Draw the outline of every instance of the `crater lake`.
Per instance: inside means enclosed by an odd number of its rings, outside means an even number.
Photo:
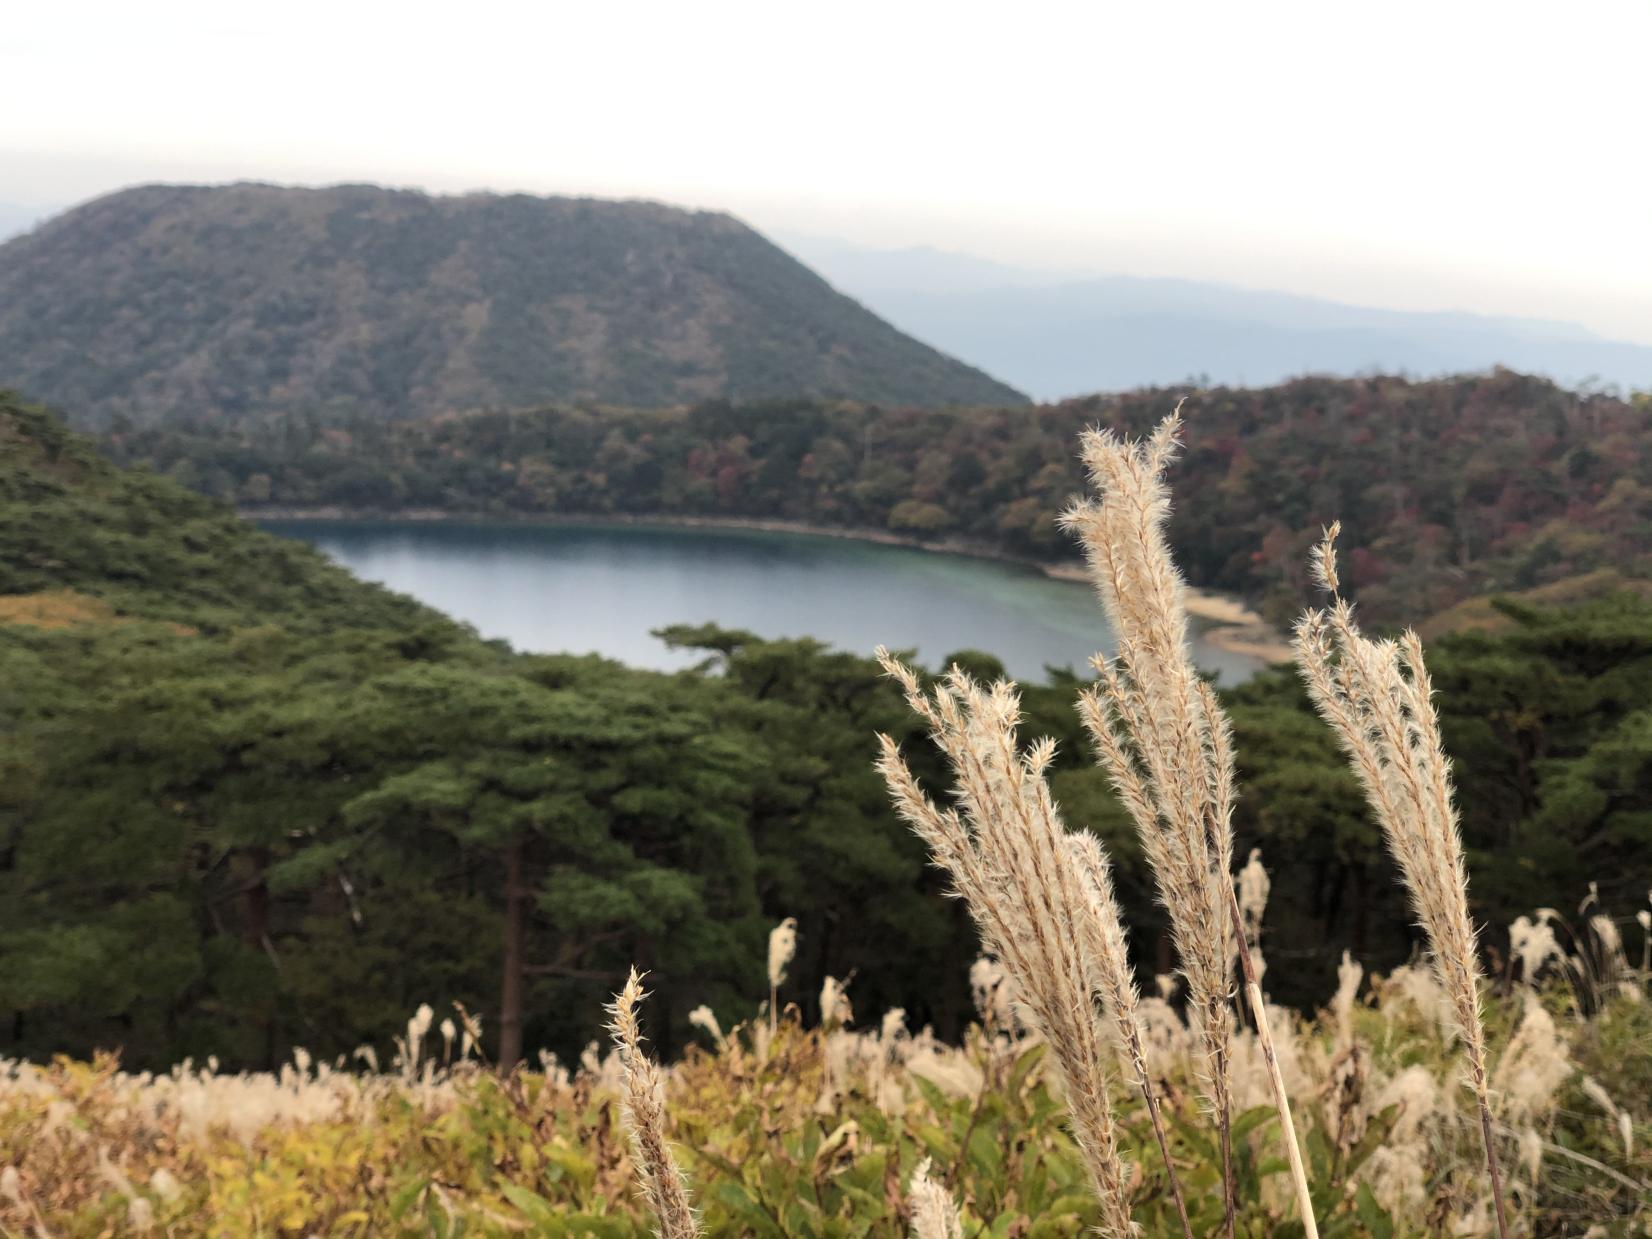
[[[265,520],[259,523],[273,533],[310,542],[357,575],[405,593],[474,626],[480,634],[531,652],[595,652],[635,666],[667,670],[691,666],[704,652],[672,650],[652,632],[671,624],[713,623],[768,638],[811,637],[846,651],[867,656],[880,643],[898,651],[916,649],[919,661],[933,668],[954,651],[973,650],[994,654],[1019,680],[1043,681],[1047,665],[1087,672],[1091,653],[1112,648],[1111,634],[1089,587],[1013,563],[823,535],[698,526],[401,520]],[[1192,647],[1196,662],[1228,685],[1250,677],[1263,663],[1205,640],[1196,619]]]

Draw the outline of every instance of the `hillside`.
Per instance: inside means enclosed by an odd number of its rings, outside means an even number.
[[[388,1040],[420,1002],[458,1000],[485,1016],[489,1054],[507,1059],[544,1045],[575,1056],[631,959],[652,961],[660,1035],[686,1039],[685,1012],[702,1003],[747,1007],[759,997],[765,927],[781,915],[797,916],[812,939],[796,970],[805,985],[879,964],[864,992],[892,1005],[941,958],[956,980],[932,996],[928,1016],[953,1026],[966,1008],[971,929],[935,892],[918,844],[894,823],[865,753],[874,729],[902,729],[900,701],[869,664],[803,641],[769,646],[711,631],[682,634],[681,644],[715,643],[724,672],[662,676],[591,657],[515,655],[424,606],[352,577],[309,546],[276,538],[164,477],[115,467],[53,415],[0,392],[0,977],[0,1059],[120,1048],[128,1065],[164,1068],[188,1055],[232,1065],[272,1064],[299,1043],[324,1058]],[[908,958],[888,958],[887,942],[905,937],[923,945]],[[547,606],[567,602],[544,581]]]
[[[202,424],[112,436],[107,443],[118,459],[151,465],[201,489],[252,508],[331,508],[380,513],[412,508],[501,515],[689,516],[776,519],[947,542],[1038,560],[1077,560],[1054,519],[1082,483],[1072,446],[1081,428],[1097,423],[1143,430],[1186,394],[1189,452],[1176,468],[1172,535],[1190,580],[1262,603],[1276,622],[1289,623],[1309,596],[1304,558],[1326,521],[1343,520],[1348,586],[1375,623],[1415,623],[1482,593],[1533,589],[1609,566],[1627,577],[1652,578],[1652,404],[1568,392],[1548,381],[1507,372],[1422,383],[1393,378],[1301,380],[1267,389],[1156,390],[1027,409],[895,411],[809,401],[709,405],[668,413],[552,409],[381,426],[270,421],[233,426]]]
[[[712,397],[822,396],[888,404],[980,404],[1022,400],[1016,391],[898,332],[731,216],[644,203],[486,195],[443,197],[365,186],[301,189],[238,183],[221,187],[146,185],[88,202],[0,245],[0,381],[100,425],[118,413],[144,424],[186,415],[232,419],[266,412],[333,412],[387,419],[570,400],[657,408]]]
[[[353,579],[311,549],[270,537],[167,478],[115,467],[49,415],[0,395],[0,998],[0,1056],[42,1058],[118,1046],[132,1069],[216,1056],[227,1068],[276,1065],[300,1044],[322,1061],[389,1038],[420,1003],[458,1001],[484,1016],[488,1053],[508,1062],[543,1045],[576,1056],[630,962],[651,970],[650,1034],[664,1047],[686,1043],[695,1006],[742,1018],[765,995],[765,933],[781,917],[796,917],[801,945],[781,997],[812,1011],[825,976],[853,976],[857,1011],[906,1007],[912,1025],[955,1037],[967,1019],[976,933],[914,836],[896,820],[870,758],[878,730],[900,739],[921,778],[935,784],[945,767],[876,663],[804,640],[771,642],[713,628],[675,630],[672,640],[705,654],[699,671],[659,675],[588,657],[514,655],[413,602]],[[1652,606],[1626,595],[1562,613],[1521,610],[1501,632],[1441,639],[1428,652],[1458,775],[1478,913],[1493,934],[1535,906],[1568,906],[1598,880],[1602,901],[1637,905],[1645,889]],[[1239,844],[1277,856],[1268,926],[1293,963],[1269,975],[1278,1002],[1322,1003],[1344,947],[1381,969],[1411,953],[1408,919],[1355,783],[1292,673],[1281,669],[1227,694],[1248,789],[1234,817]],[[948,426],[935,413],[871,424],[855,409],[758,407],[622,420],[608,449],[614,470],[645,435],[685,421],[728,458],[734,438],[771,424],[820,442],[815,465],[797,471],[777,444],[753,439],[752,452],[804,474],[831,466],[834,436],[861,444],[868,423],[927,486],[939,467],[919,459],[924,438],[1025,481],[1042,439],[1014,439],[1008,411]],[[1169,947],[1140,850],[1087,747],[1068,678],[1023,688],[1026,732],[1058,741],[1051,786],[1068,813],[1108,841],[1139,967],[1163,970]],[[498,459],[570,415],[456,420],[481,476],[499,476]],[[540,583],[546,606],[577,605],[552,576]],[[992,514],[990,481],[954,487]],[[958,655],[983,675],[995,674],[990,651]],[[888,503],[887,477],[865,492]]]
[[[1430,377],[1505,367],[1548,377],[1565,385],[1606,384],[1652,389],[1652,345],[1608,339],[1572,323],[1475,314],[1386,310],[1311,297],[1192,280],[1111,276],[1086,278],[1001,264],[931,249],[870,250],[818,238],[781,236],[782,243],[835,285],[904,330],[1002,377],[1040,400],[1185,382],[1197,375],[1207,384],[1264,386],[1306,374],[1361,375],[1378,372]]]
[[[61,601],[79,597],[93,614],[173,622],[207,633],[258,623],[289,625],[308,631],[429,628],[457,639],[459,626],[411,600],[353,578],[311,547],[263,534],[224,506],[149,474],[115,467],[83,436],[67,429],[56,417],[0,392],[0,593],[16,610],[17,598],[56,595]]]

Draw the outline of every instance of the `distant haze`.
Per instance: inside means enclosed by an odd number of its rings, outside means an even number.
[[[42,219],[55,212],[54,207],[40,206],[26,206],[14,203],[0,202],[0,242],[31,227]]]
[[[1017,267],[929,248],[875,250],[806,235],[782,235],[781,243],[838,287],[899,328],[1041,400],[1196,380],[1226,384],[1261,386],[1308,373],[1348,375],[1378,371],[1423,377],[1488,370],[1498,365],[1550,377],[1568,386],[1605,385],[1652,390],[1652,346],[1604,339],[1576,323],[1465,314],[1392,311],[1209,282],[1112,276],[1076,280],[1061,272]]]
[[[1099,272],[1241,285],[1409,311],[1458,311],[1576,322],[1603,336],[1652,345],[1652,162],[1644,158],[1646,49],[1652,46],[1652,8],[1642,0],[1583,0],[1563,7],[1483,2],[1328,5],[1312,0],[1159,5],[1030,1],[1012,10],[928,2],[784,6],[725,0],[696,5],[551,5],[485,0],[463,7],[377,1],[225,6],[205,0],[90,3],[11,5],[0,38],[0,196],[25,208],[66,205],[130,183],[257,179],[641,197],[732,212],[765,232],[810,232],[882,249],[927,245],[1080,276]]]

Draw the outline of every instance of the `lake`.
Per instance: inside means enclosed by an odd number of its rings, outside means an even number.
[[[772,638],[812,636],[847,651],[868,655],[880,642],[895,650],[917,648],[920,661],[935,667],[947,654],[967,649],[991,652],[1019,679],[1042,682],[1046,665],[1086,670],[1093,651],[1112,648],[1108,628],[1088,587],[999,561],[815,535],[696,527],[485,522],[269,520],[263,528],[314,544],[360,577],[387,585],[473,625],[486,638],[502,638],[525,652],[597,652],[635,666],[669,670],[692,665],[701,655],[668,649],[650,631],[674,623],[715,623]],[[1256,659],[1222,650],[1195,637],[1194,658],[1229,684],[1248,677],[1260,666]]]

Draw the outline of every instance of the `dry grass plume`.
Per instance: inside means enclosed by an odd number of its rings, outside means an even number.
[[[700,1234],[682,1174],[670,1152],[665,1133],[666,1113],[664,1089],[659,1068],[642,1049],[636,1009],[644,996],[640,974],[632,967],[625,985],[609,1007],[611,1019],[609,1029],[624,1068],[620,1110],[630,1135],[637,1177],[656,1221],[658,1239],[693,1239]]]
[[[1303,1223],[1309,1237],[1318,1233],[1289,1108],[1233,890],[1231,817],[1236,790],[1230,727],[1210,685],[1198,675],[1190,657],[1183,581],[1174,566],[1164,529],[1171,507],[1164,473],[1179,447],[1180,406],[1145,439],[1136,442],[1100,429],[1084,434],[1081,452],[1096,495],[1076,501],[1061,521],[1081,541],[1097,595],[1114,631],[1118,654],[1093,660],[1100,681],[1080,696],[1080,711],[1103,766],[1137,829],[1165,906],[1189,996],[1189,1017],[1204,1052],[1202,1087],[1217,1124],[1223,1169],[1225,1229],[1231,1235],[1234,1224],[1234,1174],[1230,1135],[1232,1034],[1231,980],[1235,958],[1240,960],[1268,1067]]]
[[[1504,1197],[1494,1138],[1480,1002],[1476,932],[1468,911],[1467,875],[1448,759],[1445,754],[1420,639],[1410,630],[1396,640],[1366,638],[1355,621],[1352,607],[1340,596],[1335,547],[1339,526],[1333,523],[1313,556],[1315,578],[1333,599],[1328,608],[1306,612],[1295,630],[1298,662],[1312,700],[1345,751],[1397,861],[1467,1055],[1469,1080],[1478,1102],[1499,1235],[1507,1235]]]

